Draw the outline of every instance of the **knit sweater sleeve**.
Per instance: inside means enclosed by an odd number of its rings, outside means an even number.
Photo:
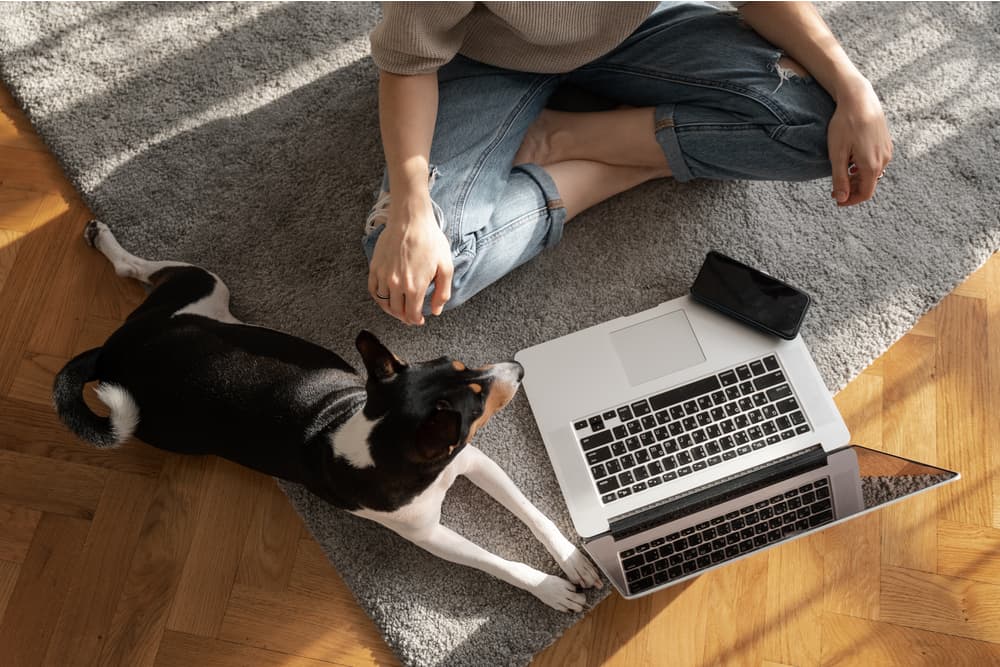
[[[383,17],[370,36],[372,56],[378,68],[395,74],[409,75],[433,72],[451,60],[461,48],[465,32],[465,25],[462,21],[473,9],[475,2],[382,2]]]

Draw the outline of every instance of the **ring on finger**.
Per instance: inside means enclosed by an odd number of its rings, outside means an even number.
[[[381,294],[379,290],[377,288],[375,291],[375,296],[380,299],[384,300],[388,300],[390,297],[389,295],[385,295]]]
[[[858,171],[858,167],[856,163],[854,162],[850,162],[848,166],[848,174],[851,176],[856,175]]]

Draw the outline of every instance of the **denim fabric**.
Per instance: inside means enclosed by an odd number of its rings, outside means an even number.
[[[623,105],[655,107],[655,132],[676,180],[707,179],[808,180],[831,175],[825,131],[835,106],[828,94],[809,77],[790,75],[776,64],[782,53],[742,23],[737,15],[699,2],[663,3],[625,42],[605,56],[567,74],[531,74],[500,69],[459,56],[439,71],[439,108],[430,159],[435,176],[430,195],[443,212],[442,226],[451,243],[455,267],[452,296],[446,308],[456,307],[485,287],[560,240],[566,213],[557,190],[545,169],[537,165],[510,166],[526,132],[559,86],[569,85]],[[370,260],[381,226],[366,236],[363,246]]]

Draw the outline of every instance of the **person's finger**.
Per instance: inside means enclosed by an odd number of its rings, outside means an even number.
[[[454,268],[452,262],[442,262],[439,266],[434,279],[435,289],[432,296],[431,303],[431,310],[434,315],[440,315],[444,306],[451,298],[452,281]]]
[[[847,206],[855,205],[871,199],[874,194],[878,177],[881,172],[880,162],[869,161],[859,164],[857,178],[850,197],[844,205]]]
[[[423,304],[428,285],[420,281],[412,284],[409,288],[405,290],[405,321],[410,324],[415,325],[422,325],[424,322],[422,311]]]
[[[379,295],[386,296],[386,292],[380,292],[380,284],[380,280],[374,271],[369,272],[368,287],[368,291],[373,300],[380,309],[387,314],[392,315],[389,308],[389,300],[386,298],[380,298]]]
[[[843,205],[848,201],[851,191],[850,176],[848,170],[850,159],[850,154],[848,150],[844,149],[831,151],[832,185],[832,197],[839,205]]]
[[[405,292],[399,283],[394,283],[387,287],[382,287],[388,291],[389,298],[387,302],[389,306],[388,310],[389,314],[406,323],[405,308]]]

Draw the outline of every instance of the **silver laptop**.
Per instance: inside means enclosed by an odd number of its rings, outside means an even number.
[[[576,529],[587,550],[622,595],[629,598],[644,595],[786,540],[817,530],[874,507],[866,505],[856,447],[848,447],[849,433],[801,338],[783,340],[749,328],[684,296],[640,313],[614,320],[523,350],[514,357],[526,368],[523,385]],[[957,474],[928,467],[935,484],[957,478]]]

